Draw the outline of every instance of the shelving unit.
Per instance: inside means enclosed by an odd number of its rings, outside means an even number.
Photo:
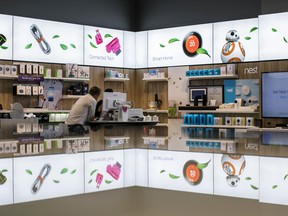
[[[168,110],[159,110],[155,109],[157,110],[153,109],[145,109],[147,110],[143,110],[143,112],[150,113],[156,113],[154,114],[161,113],[168,113]]]
[[[66,77],[68,78],[64,77],[44,77],[44,81],[45,79],[50,80],[62,80],[66,82],[88,82],[91,80],[88,78],[70,78]]]
[[[118,81],[119,82],[128,81],[131,79],[127,78],[104,78],[105,83],[107,81]]]
[[[18,79],[18,76],[16,75],[17,76],[9,75],[0,75],[0,79]]]
[[[197,80],[212,79],[237,79],[238,77],[238,75],[211,75],[209,76],[196,76],[186,77],[190,80]]]
[[[141,80],[146,81],[152,82],[155,81],[153,82],[162,81],[168,81],[168,78],[144,78]]]
[[[190,125],[182,124],[181,127],[184,128],[216,128],[231,129],[243,129],[254,128],[258,128],[254,126],[237,126],[221,125]]]

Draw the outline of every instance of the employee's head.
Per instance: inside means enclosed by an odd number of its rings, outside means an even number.
[[[95,98],[97,100],[101,92],[101,89],[96,86],[94,86],[90,88],[89,93],[89,94]]]

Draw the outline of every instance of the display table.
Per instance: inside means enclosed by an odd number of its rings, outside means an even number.
[[[91,126],[96,125],[131,125],[148,126],[153,126],[159,123],[158,121],[119,121],[103,120],[98,120],[94,121],[88,121],[87,124],[89,125],[93,125]]]

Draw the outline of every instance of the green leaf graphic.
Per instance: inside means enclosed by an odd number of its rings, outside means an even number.
[[[169,174],[169,177],[173,179],[177,179],[181,176],[172,175],[174,174]]]
[[[30,49],[32,47],[32,43],[28,44],[25,46],[25,49]]]
[[[8,170],[7,169],[3,169],[0,173],[8,172]]]
[[[113,36],[109,34],[105,34],[104,38],[108,38]]]
[[[198,169],[203,169],[207,167],[211,160],[211,158],[208,162],[204,163],[198,163],[197,166]]]
[[[92,39],[92,37],[89,33],[87,36],[91,39]]]
[[[160,174],[166,172],[166,170],[162,170],[161,169]]]
[[[58,180],[53,180],[54,183],[60,183],[60,181]]]
[[[252,38],[248,36],[247,37],[246,35],[245,40],[250,40]]]
[[[94,48],[97,48],[96,44],[95,46],[92,42],[90,42],[90,46]]]
[[[68,48],[69,47],[64,44],[60,44],[60,46],[63,50],[67,50]]]
[[[207,51],[206,49],[202,48],[198,48],[197,50],[197,54],[205,54],[211,58],[211,57]]]
[[[25,170],[27,174],[32,175],[32,171],[28,169]]]
[[[109,184],[114,181],[106,180],[105,181],[106,184]]]
[[[274,28],[270,29],[273,31],[271,32],[276,32],[278,31]]]
[[[258,30],[258,27],[253,27],[250,31],[250,33],[255,31]]]
[[[283,40],[287,43],[288,43],[287,39],[284,37],[283,36]]]
[[[88,184],[89,184],[93,181],[91,180],[93,179],[89,180]]]
[[[288,175],[287,173],[284,177],[284,180],[286,180],[286,179],[288,176]]]
[[[172,38],[168,41],[169,44],[179,41],[181,41],[177,38]]]
[[[246,177],[245,180],[249,180],[248,181],[253,179],[249,177]]]
[[[162,44],[158,44],[160,45],[160,47],[164,48],[166,46]]]
[[[75,49],[76,49],[76,46],[74,44],[70,44],[71,47]]]
[[[278,186],[279,185],[274,185],[273,184],[272,189],[276,189]]]
[[[97,173],[97,169],[93,170],[90,174],[91,177],[96,171]]]
[[[0,48],[5,50],[9,48],[5,46],[0,46]]]
[[[54,39],[61,37],[58,35],[55,35],[51,38]]]
[[[68,169],[66,168],[64,168],[61,170],[61,174],[64,174],[68,172]]]
[[[260,189],[259,188],[253,185],[250,185],[252,189],[256,190]]]
[[[76,173],[76,169],[75,169],[70,173],[72,174]]]

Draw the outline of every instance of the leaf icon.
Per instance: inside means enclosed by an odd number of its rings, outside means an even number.
[[[209,56],[211,59],[211,57],[207,51],[206,49],[202,48],[198,48],[197,50],[197,54],[205,54]]]
[[[32,43],[28,44],[25,46],[25,49],[30,49],[32,47]]]
[[[96,44],[95,46],[92,42],[90,42],[90,46],[94,48],[97,48]]]
[[[274,185],[273,184],[272,189],[276,189],[278,186],[279,185]]]
[[[253,185],[250,185],[252,189],[256,190],[260,189],[259,188]]]
[[[247,37],[246,35],[245,40],[250,40],[252,38],[248,36]]]
[[[5,50],[9,48],[5,46],[0,46],[0,48]]]
[[[93,170],[90,174],[91,177],[96,171],[97,173],[97,169]]]
[[[32,175],[32,171],[28,169],[25,170],[27,174]]]
[[[0,171],[0,173],[8,172],[8,170],[6,169],[2,169],[4,170]]]
[[[61,37],[58,35],[55,35],[51,38],[54,39]]]
[[[108,38],[113,36],[109,34],[105,34],[104,38]]]
[[[252,180],[252,178],[248,177],[246,177],[245,180]]]
[[[198,169],[203,169],[207,167],[211,160],[211,158],[208,162],[204,163],[198,163],[197,166]]]
[[[60,44],[60,46],[63,50],[67,50],[68,48],[69,47],[64,44]]]
[[[93,179],[89,180],[88,184],[89,184],[93,181],[91,180]]]
[[[160,173],[160,174],[166,172],[165,170],[161,170]]]
[[[288,43],[287,39],[284,37],[283,36],[283,40],[287,43]]]
[[[75,49],[76,49],[76,46],[74,44],[70,44],[71,47]]]
[[[168,42],[169,44],[179,41],[179,39],[177,38],[171,38]]]
[[[76,173],[76,169],[72,171],[71,174],[72,174]]]
[[[54,183],[59,183],[61,182],[57,180],[53,180]]]
[[[273,31],[271,32],[276,32],[278,31],[274,28],[270,29]]]
[[[288,176],[288,175],[287,173],[284,177],[284,180],[286,180],[286,179]]]
[[[64,174],[68,172],[68,169],[66,168],[64,168],[61,170],[61,174]]]
[[[173,179],[177,179],[181,176],[172,175],[174,174],[169,174],[169,177]]]
[[[107,180],[105,180],[106,185],[107,184],[109,184],[113,181]]]
[[[158,44],[160,45],[160,47],[164,48],[166,46],[162,44]]]
[[[89,33],[87,36],[91,39],[92,39],[92,37]]]
[[[253,27],[250,31],[250,33],[254,31],[258,30],[258,27]]]

